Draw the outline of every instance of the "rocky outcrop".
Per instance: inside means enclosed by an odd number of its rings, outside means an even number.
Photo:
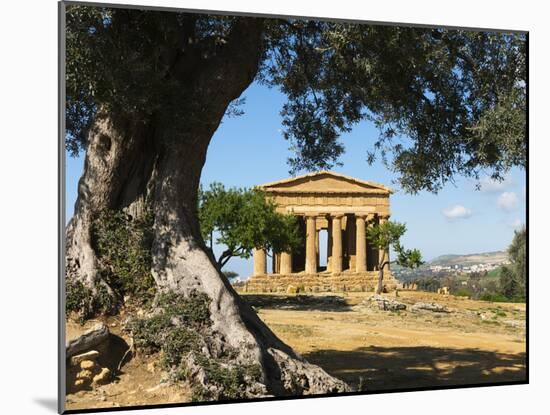
[[[109,331],[107,327],[104,323],[100,322],[90,329],[74,339],[69,340],[66,344],[66,357],[69,358],[72,356],[88,351],[94,348],[98,345],[108,340],[109,335]]]
[[[366,300],[367,304],[374,307],[384,311],[398,311],[405,310],[407,306],[403,303],[378,295],[370,297]]]
[[[435,303],[431,303],[417,302],[419,303],[415,303],[411,308],[411,311],[429,311],[434,312],[449,313],[450,311],[446,306]]]

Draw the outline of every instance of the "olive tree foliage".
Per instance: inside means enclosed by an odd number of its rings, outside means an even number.
[[[292,142],[295,156],[290,159],[291,170],[330,168],[344,150],[344,144],[337,138],[362,120],[371,120],[380,129],[380,136],[372,138],[373,147],[366,158],[370,163],[379,155],[398,176],[399,185],[409,193],[424,190],[435,192],[457,175],[477,177],[484,170],[498,180],[510,166],[525,166],[526,134],[525,39],[523,35],[453,30],[369,26],[309,21],[288,23],[286,27],[290,36],[284,38],[284,48],[273,48],[270,54],[273,60],[266,63],[268,83],[279,86],[289,98],[282,111],[285,137]]]
[[[294,153],[288,161],[292,172],[330,168],[338,163],[345,148],[340,136],[362,120],[371,120],[380,129],[379,137],[364,137],[372,145],[365,157],[370,164],[379,156],[397,175],[399,185],[406,191],[414,193],[423,190],[436,192],[458,175],[477,178],[483,172],[499,180],[509,168],[526,165],[526,41],[525,34],[370,25],[309,20],[256,18],[71,6],[67,16],[67,147],[73,154],[85,147],[88,128],[100,108],[145,119],[170,114],[171,126],[176,132],[190,122],[189,115],[202,113],[188,96],[183,80],[216,64],[232,34],[245,20],[256,19],[263,40],[258,47],[259,67],[253,79],[281,90],[288,98],[281,111],[284,135]]]
[[[222,245],[226,248],[216,260],[220,270],[232,257],[251,258],[253,248],[261,248],[277,252],[290,251],[300,246],[301,242],[297,221],[293,215],[284,215],[276,212],[276,206],[273,202],[266,198],[265,193],[258,189],[227,189],[220,183],[212,183],[207,190],[199,189],[199,218],[202,234],[205,241],[209,241],[209,247],[213,255],[214,235],[216,244]]]
[[[371,245],[384,252],[384,255],[379,256],[379,263],[378,265],[379,275],[376,293],[381,294],[383,287],[382,283],[384,268],[390,263],[389,256],[390,246],[396,252],[397,256],[395,263],[401,266],[409,268],[416,268],[423,264],[421,252],[417,249],[405,249],[400,242],[401,237],[406,233],[406,224],[392,221],[387,221],[382,223],[372,225],[367,228],[367,238]]]

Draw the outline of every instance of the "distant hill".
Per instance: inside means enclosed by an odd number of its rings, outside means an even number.
[[[494,251],[496,252],[479,253],[460,255],[452,254],[439,256],[428,262],[426,265],[431,266],[452,266],[456,265],[463,266],[469,266],[477,264],[498,264],[506,262],[508,258],[507,252],[503,251]]]

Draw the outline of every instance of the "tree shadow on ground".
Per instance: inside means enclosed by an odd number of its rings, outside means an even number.
[[[357,389],[362,385],[369,391],[474,384],[520,381],[526,381],[526,366],[525,353],[514,354],[498,353],[474,349],[457,349],[426,347],[377,347],[373,346],[360,348],[352,351],[324,350],[303,355],[309,362],[319,365],[329,373],[345,381]]]
[[[132,353],[126,353],[130,347],[126,341],[121,337],[110,332],[109,337],[109,341],[102,347],[106,350],[101,350],[101,352],[98,361],[101,367],[108,367],[114,375],[118,375],[118,367],[122,367],[132,359]]]
[[[351,311],[352,309],[343,297],[334,295],[317,296],[307,295],[242,295],[241,297],[252,306],[256,308],[309,311]]]

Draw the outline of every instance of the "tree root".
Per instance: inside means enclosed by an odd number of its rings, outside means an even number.
[[[207,297],[199,294],[186,298],[168,294],[159,298],[159,308],[155,309],[147,318],[131,321],[126,325],[134,337],[137,349],[149,353],[161,352],[163,364],[174,382],[185,381],[191,385],[193,392],[193,401],[246,399],[270,396],[308,395],[351,391],[350,387],[342,381],[331,376],[319,367],[307,362],[275,338],[265,337],[261,344],[248,344],[244,342],[241,348],[232,347],[223,334],[213,327],[208,310],[209,301]]]

